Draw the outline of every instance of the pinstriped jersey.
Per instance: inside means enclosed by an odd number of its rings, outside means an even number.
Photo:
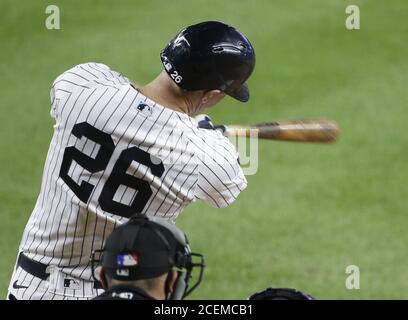
[[[29,258],[47,264],[59,266],[65,272],[73,276],[87,280],[91,279],[89,259],[93,250],[102,248],[105,239],[115,227],[127,221],[135,212],[164,217],[173,222],[188,204],[197,200],[202,200],[215,207],[224,207],[232,203],[246,186],[246,180],[237,160],[238,154],[230,141],[217,131],[197,128],[196,120],[183,113],[177,112],[156,103],[141,94],[126,77],[102,64],[87,63],[76,66],[60,75],[53,83],[51,91],[51,115],[55,122],[54,132],[45,163],[40,193],[24,232],[20,248]]]

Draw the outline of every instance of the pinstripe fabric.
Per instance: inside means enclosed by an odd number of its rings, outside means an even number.
[[[19,250],[33,260],[52,266],[58,266],[62,273],[85,283],[91,281],[89,259],[93,250],[102,248],[105,239],[115,227],[127,221],[126,217],[102,210],[99,197],[121,154],[125,150],[136,147],[162,162],[165,172],[160,176],[155,175],[148,166],[132,160],[125,174],[148,182],[151,193],[141,213],[165,217],[174,222],[188,204],[197,200],[202,200],[215,207],[224,207],[232,203],[246,186],[246,180],[237,161],[237,152],[229,140],[216,131],[197,128],[197,122],[186,114],[176,112],[155,103],[134,89],[127,78],[103,64],[87,63],[75,67],[65,72],[54,81],[50,94],[51,104],[51,116],[55,119],[54,133],[46,159],[40,193],[24,232]],[[73,160],[67,174],[79,185],[86,182],[92,185],[92,191],[87,202],[82,202],[59,175],[66,147],[73,147],[94,160],[102,147],[96,142],[84,137],[79,140],[72,132],[74,126],[84,122],[110,136],[114,144],[114,149],[106,167],[102,170],[92,173]],[[84,286],[73,293],[68,289],[52,293],[42,281],[17,268],[13,275],[9,291],[20,299],[49,299],[66,298],[86,298],[96,293],[85,292]],[[129,206],[137,200],[138,191],[128,185],[119,185],[112,201]],[[28,289],[14,289],[11,284],[17,281],[23,283]]]

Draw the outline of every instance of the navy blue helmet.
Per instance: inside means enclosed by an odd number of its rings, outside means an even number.
[[[238,100],[244,102],[248,101],[249,97],[249,89],[245,82],[250,76],[253,71],[255,64],[255,52],[249,40],[240,32],[231,26],[221,22],[213,21],[209,21],[193,25],[186,28],[179,32],[161,52],[161,59],[166,71],[176,84],[181,88],[188,91],[199,90],[220,90]]]

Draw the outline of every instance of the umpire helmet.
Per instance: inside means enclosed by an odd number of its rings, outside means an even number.
[[[150,217],[143,215],[135,215],[125,224],[115,229],[107,239],[103,250],[95,250],[91,258],[92,270],[92,275],[95,281],[98,281],[95,274],[95,268],[96,264],[100,263],[105,273],[112,279],[124,281],[130,281],[154,278],[169,272],[175,267],[178,272],[178,276],[176,281],[171,299],[174,300],[179,300],[185,297],[193,291],[201,282],[205,265],[202,254],[192,253],[186,235],[178,228],[173,224],[162,218],[154,217]],[[189,283],[191,276],[194,267],[199,267],[199,277],[195,284],[190,287]],[[193,263],[193,257],[197,257],[200,259],[198,263]],[[97,253],[101,254],[101,259],[96,258]]]
[[[180,88],[191,91],[196,90],[220,90],[225,93],[242,102],[248,101],[249,97],[249,89],[245,82],[250,77],[255,65],[255,52],[249,40],[240,32],[231,26],[221,22],[215,21],[209,21],[193,25],[186,28],[179,32],[161,52],[161,60],[167,73]]]
[[[255,293],[248,298],[248,300],[315,300],[315,298],[308,294],[291,288],[268,288],[260,292]]]

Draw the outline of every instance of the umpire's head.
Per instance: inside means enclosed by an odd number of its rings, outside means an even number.
[[[130,219],[129,222],[115,229],[107,239],[101,258],[100,281],[105,289],[124,287],[135,287],[155,299],[170,299],[175,300],[185,298],[201,281],[204,265],[202,256],[191,252],[186,235],[173,224],[162,218],[150,217],[139,215]],[[192,271],[195,266],[200,267],[200,277],[193,286],[188,286]],[[193,255],[202,259],[197,265],[192,262]],[[100,262],[92,258],[94,272],[95,262]]]

